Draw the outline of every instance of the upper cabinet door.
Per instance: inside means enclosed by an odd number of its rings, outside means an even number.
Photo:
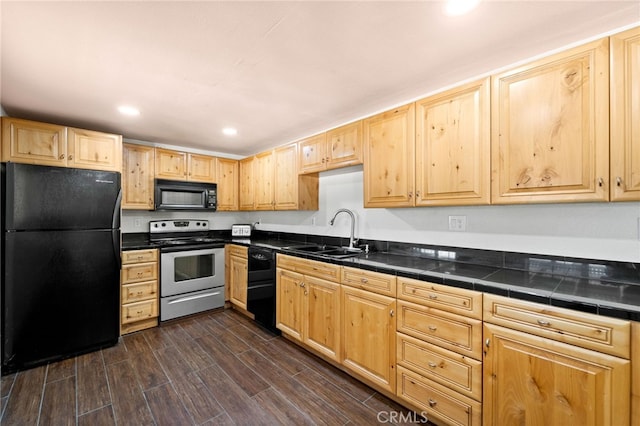
[[[373,116],[364,120],[363,126],[364,136],[364,207],[405,207],[414,205],[415,103],[407,105]]]
[[[131,209],[154,210],[154,148],[149,146],[127,144],[123,144],[122,186],[123,190],[122,209]]]
[[[298,180],[297,151],[298,145],[294,143],[283,147],[280,147],[274,150],[274,160],[275,166],[274,179],[274,206],[275,210],[293,210],[298,208]]]
[[[217,172],[217,211],[237,211],[239,207],[238,199],[239,195],[239,164],[238,160],[221,158],[217,158],[216,170]]]
[[[490,80],[488,79],[468,84],[416,102],[416,206],[467,204],[488,204],[490,200],[490,91]]]
[[[113,171],[121,171],[122,165],[122,135],[111,134],[81,129],[68,128],[68,142],[67,146],[68,166],[77,168]]]
[[[239,161],[240,188],[239,189],[239,206],[240,210],[255,210],[255,174],[254,170],[255,166],[255,161],[254,157],[248,157]]]
[[[23,163],[67,167],[67,127],[13,118],[2,117],[2,162],[10,161]]]
[[[188,156],[187,180],[192,181],[215,183],[217,178],[216,173],[216,157],[204,155],[193,154],[189,153]]]
[[[609,52],[608,39],[602,39],[494,76],[492,82],[492,203],[607,201],[609,197]]]
[[[363,126],[362,121],[357,121],[326,132],[326,144],[327,148],[326,157],[326,161],[327,169],[331,169],[353,165],[362,164],[362,152]]]
[[[326,170],[327,155],[326,154],[326,134],[322,133],[305,139],[298,142],[300,173],[311,173]]]
[[[255,188],[254,198],[256,210],[274,210],[274,178],[273,151],[269,151],[257,154],[254,158]]]
[[[156,164],[156,177],[166,179],[183,180],[187,180],[187,153],[171,150],[159,148],[156,148],[155,156]]]
[[[640,200],[640,27],[611,36],[612,71],[611,83],[611,201],[618,201]]]

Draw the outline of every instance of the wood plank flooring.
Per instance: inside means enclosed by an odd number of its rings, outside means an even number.
[[[221,310],[183,319],[152,329],[124,336],[116,346],[99,351],[2,377],[0,397],[0,424],[5,425],[209,425],[231,424],[246,425],[367,425],[388,423],[389,413],[405,423],[418,422],[409,411],[327,363],[282,338],[268,333],[243,316],[231,310]]]

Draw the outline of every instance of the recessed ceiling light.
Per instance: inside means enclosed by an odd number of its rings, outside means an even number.
[[[229,127],[227,127],[222,129],[222,133],[228,136],[235,136],[237,133],[237,129]]]
[[[469,12],[475,8],[478,4],[480,0],[447,0],[444,6],[444,13],[449,16],[457,16],[462,15]]]
[[[124,106],[120,106],[117,108],[120,113],[124,115],[131,116],[136,116],[140,115],[140,111],[136,108],[132,106],[122,105]]]

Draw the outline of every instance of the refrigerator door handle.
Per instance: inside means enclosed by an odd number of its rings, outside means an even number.
[[[114,204],[114,208],[112,216],[112,229],[119,229],[120,227],[121,206],[122,194],[122,189],[119,189],[117,198],[116,199]]]

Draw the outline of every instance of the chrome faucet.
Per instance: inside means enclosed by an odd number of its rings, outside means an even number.
[[[355,216],[353,212],[351,210],[342,208],[342,209],[337,210],[333,217],[329,222],[329,225],[333,226],[334,224],[335,218],[336,218],[338,214],[343,212],[349,214],[351,218],[350,238],[349,243],[349,248],[355,248],[356,242],[357,241],[354,237],[355,221]]]

